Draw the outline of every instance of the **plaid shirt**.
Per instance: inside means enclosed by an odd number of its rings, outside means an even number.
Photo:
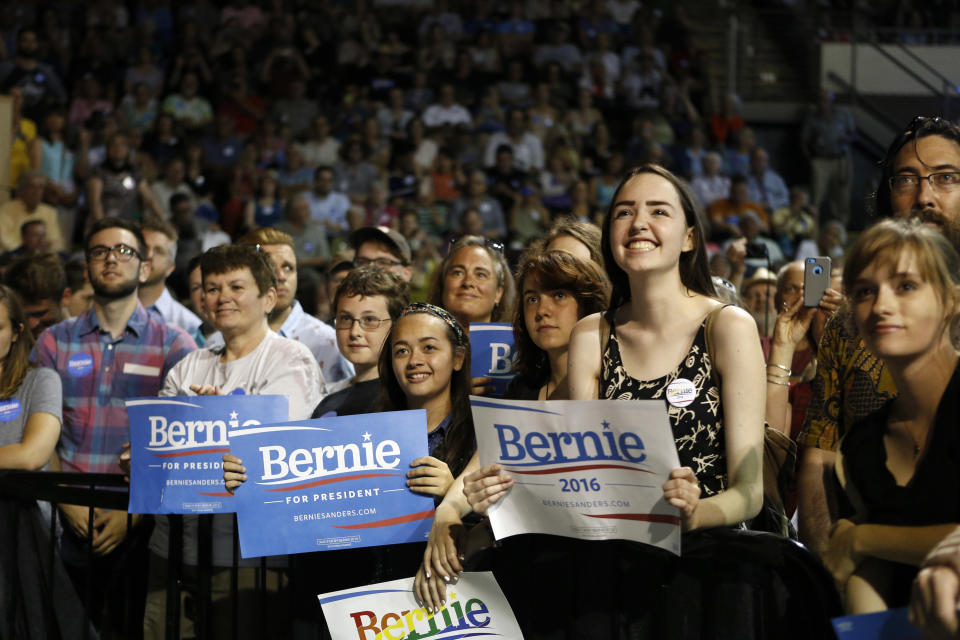
[[[117,458],[123,444],[130,441],[128,419],[124,403],[127,398],[158,395],[167,372],[185,355],[196,348],[194,341],[182,330],[168,327],[148,314],[139,301],[121,336],[115,339],[101,328],[93,309],[45,330],[38,340],[36,350],[38,364],[57,370],[61,378],[63,393],[63,426],[57,450],[64,471],[118,473]]]

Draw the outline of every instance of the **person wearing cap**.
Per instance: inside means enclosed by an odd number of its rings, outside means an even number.
[[[775,296],[776,292],[777,278],[771,271],[765,268],[760,268],[749,278],[744,281],[741,290],[742,306],[755,318],[761,338],[772,334],[776,320]]]
[[[398,231],[385,227],[364,227],[352,233],[350,237],[350,243],[356,253],[354,264],[359,267],[369,265],[374,265],[392,273],[406,282],[410,281],[413,273],[411,263],[412,255],[408,242]]]

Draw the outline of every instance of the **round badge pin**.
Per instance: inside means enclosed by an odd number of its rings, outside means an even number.
[[[87,353],[77,353],[70,357],[67,362],[67,369],[71,376],[76,377],[83,377],[89,374],[93,369],[94,364],[93,357]]]
[[[10,399],[0,400],[0,422],[8,422],[14,420],[20,415],[21,409],[21,402],[16,398],[8,398]]]
[[[692,403],[696,397],[697,391],[693,382],[685,378],[677,378],[668,385],[666,391],[666,396],[667,400],[672,406],[679,407],[685,407]]]

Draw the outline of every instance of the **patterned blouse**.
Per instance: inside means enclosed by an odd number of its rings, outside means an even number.
[[[602,355],[600,385],[600,399],[666,399],[668,387],[675,381],[685,380],[689,383],[679,382],[671,388],[691,388],[696,391],[691,403],[682,406],[666,403],[681,465],[692,467],[699,481],[704,497],[715,495],[726,488],[727,480],[723,419],[720,391],[712,375],[712,362],[706,350],[705,325],[701,325],[685,358],[673,371],[662,377],[652,380],[638,380],[628,375],[624,368],[612,315],[606,317],[610,327],[609,340]]]

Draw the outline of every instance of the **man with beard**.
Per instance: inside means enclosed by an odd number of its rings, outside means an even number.
[[[16,53],[13,59],[0,63],[0,93],[9,93],[11,88],[18,87],[23,90],[23,101],[22,114],[36,122],[40,121],[46,104],[50,102],[66,103],[67,95],[62,83],[57,74],[51,67],[38,61],[39,46],[36,29],[25,27],[18,32]]]
[[[239,244],[257,245],[270,256],[275,266],[278,283],[276,304],[268,319],[270,328],[281,336],[302,342],[310,349],[317,361],[327,385],[353,377],[353,366],[341,356],[337,346],[335,329],[320,320],[306,313],[296,298],[297,286],[297,264],[294,241],[290,235],[273,228],[261,228],[248,234],[239,240]]]
[[[50,467],[69,472],[119,473],[118,458],[122,445],[130,440],[128,420],[124,402],[127,397],[157,396],[167,371],[196,346],[190,337],[152,317],[137,299],[138,286],[148,278],[151,266],[145,260],[146,244],[139,225],[126,219],[104,218],[92,224],[85,243],[87,268],[94,295],[92,309],[47,329],[38,339],[36,349],[37,364],[59,372],[63,391],[63,431]],[[142,604],[145,591],[146,538],[137,526],[127,532],[127,512],[93,508],[93,530],[88,530],[89,508],[81,506],[60,504],[64,523],[61,545],[64,562],[79,593],[84,593],[86,579],[92,581],[89,617],[105,634],[131,638],[143,617],[130,615],[131,629],[119,629],[123,602]],[[87,547],[89,538],[93,553],[92,566],[88,564]],[[134,525],[140,516],[132,515]]]
[[[894,384],[882,361],[867,350],[861,337],[850,329],[852,322],[847,322],[846,314],[838,313],[828,323],[819,346],[817,372],[812,384],[813,394],[799,444],[805,446],[798,475],[800,537],[817,554],[825,553],[831,528],[837,517],[837,506],[828,487],[832,487],[836,451],[839,441],[852,424],[880,407],[897,394]],[[882,174],[876,197],[878,216],[919,219],[939,228],[955,247],[960,248],[960,127],[944,119],[917,117],[891,144],[885,157]]]

